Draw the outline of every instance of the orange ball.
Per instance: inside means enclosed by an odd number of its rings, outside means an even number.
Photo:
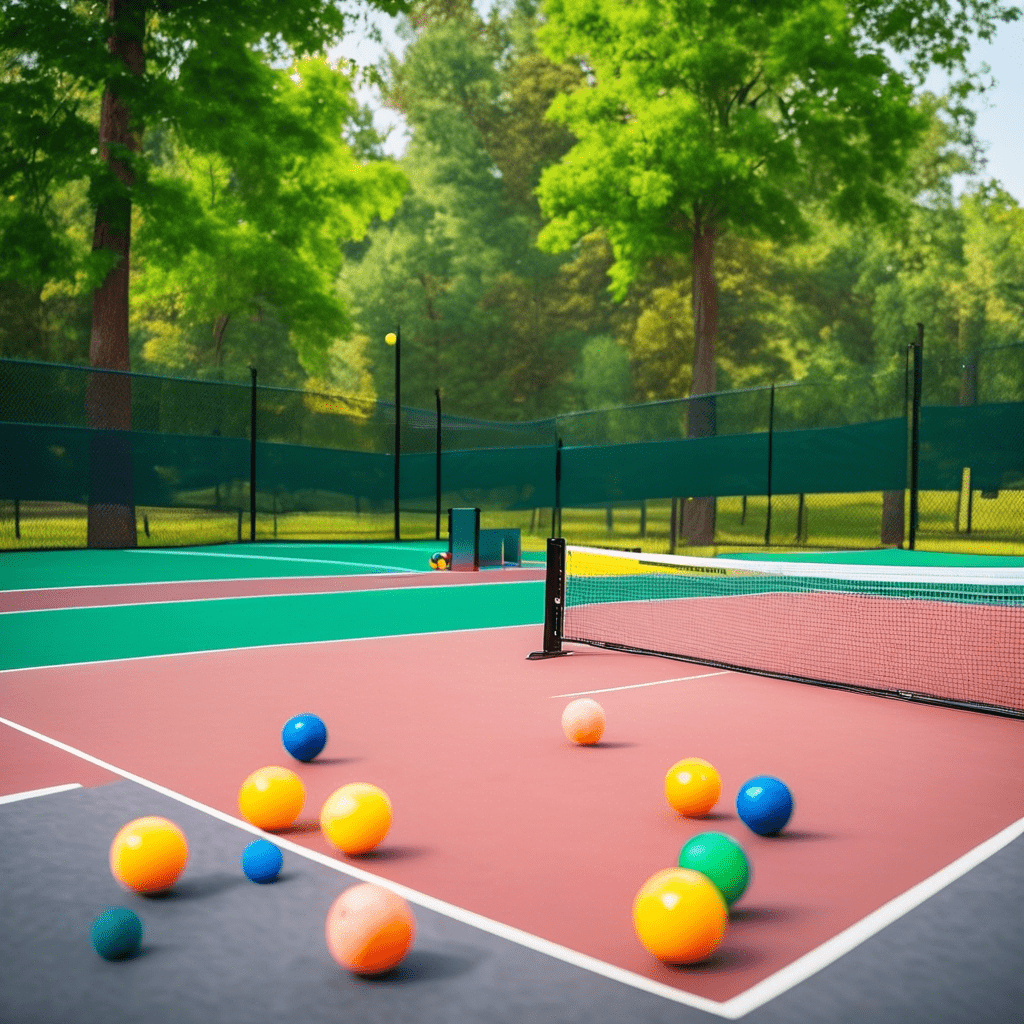
[[[380,788],[368,783],[351,783],[336,790],[324,803],[320,816],[322,833],[331,844],[346,854],[358,854],[367,852],[375,847],[384,839],[392,824],[392,808],[389,798]]]
[[[328,949],[335,960],[343,967],[355,973],[369,975],[382,973],[393,968],[404,958],[414,939],[416,923],[411,910],[405,900],[390,890],[372,883],[356,884],[346,890],[335,900],[328,913],[325,930]]]
[[[300,778],[291,770],[274,766],[268,766],[255,771],[245,780],[239,792],[238,803],[241,814],[253,825],[266,830],[278,830],[291,826],[300,814],[305,802],[305,788]]]
[[[573,742],[582,745],[590,745],[598,743],[602,737],[606,723],[605,712],[599,703],[589,698],[583,698],[572,701],[563,711],[562,728],[567,738]]]
[[[181,874],[187,862],[189,851],[185,835],[177,825],[162,817],[150,816],[133,820],[121,828],[111,844],[109,855],[110,868],[114,878],[127,888],[138,893],[157,893],[169,889]]]
[[[721,780],[719,774],[709,762],[699,758],[687,758],[676,763],[667,772],[664,785],[666,798],[671,806],[682,815],[690,817],[699,817],[708,814],[716,803],[721,793]]]
[[[725,934],[728,921],[727,905],[717,887],[702,873],[688,869],[670,868],[658,872],[646,881],[634,899],[633,914],[635,931],[642,944],[657,958],[668,964],[689,964],[705,959],[719,946]]]

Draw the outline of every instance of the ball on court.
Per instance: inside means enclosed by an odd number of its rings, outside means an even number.
[[[392,969],[404,958],[414,940],[416,924],[413,914],[405,900],[390,890],[372,883],[363,883],[347,888],[333,903],[327,916],[325,932],[328,949],[335,960],[343,967],[357,974],[370,975],[379,974]]]
[[[688,758],[675,763],[665,775],[664,788],[667,801],[680,814],[689,817],[698,817],[708,814],[717,802],[721,792],[721,779],[715,768],[708,761],[698,758]]]
[[[737,796],[736,805],[737,812],[742,821],[756,834],[766,836],[777,833],[789,822],[793,809],[793,798],[787,785],[778,778],[766,775],[753,778],[744,783]]]
[[[562,714],[562,729],[569,740],[580,745],[590,745],[598,743],[602,738],[606,723],[605,712],[599,703],[589,698],[580,698],[568,704]]]
[[[298,761],[307,762],[315,758],[324,749],[329,735],[325,723],[316,715],[307,713],[292,717],[285,724],[282,731],[282,742],[287,752]]]
[[[704,960],[714,952],[724,937],[728,921],[728,906],[717,888],[704,874],[688,869],[670,868],[658,872],[644,883],[634,901],[633,917],[636,934],[646,949],[661,961],[670,964],[689,964]]]
[[[706,832],[694,836],[682,847],[678,861],[678,867],[697,871],[706,876],[718,889],[729,907],[746,891],[750,877],[750,866],[742,846],[729,835],[717,832]]]
[[[113,839],[109,853],[110,869],[115,879],[128,889],[140,893],[153,893],[167,891],[181,874],[186,864],[189,852],[187,840],[181,829],[171,821],[157,816],[148,816],[131,821],[121,828]]]
[[[449,568],[451,560],[450,553],[445,551],[443,552],[436,552],[430,556],[429,563],[432,569],[439,570],[445,570]]]
[[[351,783],[336,790],[324,803],[321,813],[321,829],[329,843],[346,854],[358,854],[370,851],[384,839],[392,824],[392,805],[386,794],[377,786],[366,783]]]
[[[293,771],[277,766],[268,766],[253,772],[243,783],[238,796],[239,809],[245,819],[263,830],[277,830],[289,827],[298,818],[305,801],[305,788],[301,780]]]
[[[105,911],[96,918],[91,927],[91,943],[96,952],[105,959],[110,960],[126,959],[134,955],[140,949],[143,931],[142,923],[137,914],[128,908],[114,907]]]
[[[241,864],[243,872],[247,878],[256,883],[265,884],[275,881],[281,869],[283,862],[283,856],[281,851],[276,845],[265,839],[257,839],[246,846],[242,853]]]

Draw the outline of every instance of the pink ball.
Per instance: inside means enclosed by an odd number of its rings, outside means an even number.
[[[599,703],[589,698],[581,698],[571,702],[565,709],[562,716],[562,728],[567,738],[578,745],[590,745],[598,743],[602,737],[606,722],[604,710]]]
[[[333,903],[327,917],[325,930],[327,946],[334,959],[343,967],[356,974],[371,975],[383,973],[395,967],[405,956],[413,942],[416,924],[412,911],[404,899],[389,889],[370,883],[361,883],[346,889]]]

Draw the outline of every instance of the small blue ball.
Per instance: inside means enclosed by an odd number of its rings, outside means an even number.
[[[107,910],[97,917],[91,928],[91,943],[98,954],[108,960],[117,960],[129,958],[139,951],[142,937],[142,923],[137,914],[128,908],[116,907]]]
[[[257,883],[264,884],[272,882],[277,878],[283,863],[283,856],[280,849],[274,844],[264,839],[258,839],[249,844],[243,851],[241,861],[243,871],[247,878]]]
[[[328,736],[326,726],[320,718],[312,714],[301,714],[290,719],[285,725],[282,732],[282,741],[288,753],[297,760],[305,762],[312,760],[321,752],[326,744]]]
[[[772,776],[763,775],[755,777],[747,781],[741,788],[737,797],[736,806],[739,817],[756,834],[766,836],[779,832],[789,822],[793,808],[793,799],[789,789],[784,782]]]

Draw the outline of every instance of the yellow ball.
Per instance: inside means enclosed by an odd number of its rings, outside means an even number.
[[[667,772],[664,785],[666,798],[671,806],[682,815],[690,817],[699,817],[708,814],[716,803],[721,793],[721,780],[719,774],[711,764],[701,758],[687,758],[676,763]]]
[[[251,823],[264,830],[277,830],[289,827],[295,822],[302,810],[305,800],[305,788],[300,778],[290,770],[275,766],[268,766],[255,771],[245,780],[239,792],[238,803],[241,814]]]
[[[384,839],[392,824],[392,807],[387,795],[376,786],[366,783],[351,783],[336,790],[324,803],[321,813],[321,828],[326,839],[336,848],[347,854],[361,854],[373,849]]]
[[[669,868],[658,872],[645,882],[634,900],[633,917],[636,934],[646,949],[663,962],[671,964],[689,964],[705,959],[719,946],[725,934],[728,921],[728,907],[717,887],[702,873],[688,869]]]
[[[186,837],[178,826],[163,817],[150,816],[132,820],[118,831],[110,847],[109,862],[112,874],[125,887],[138,893],[151,893],[162,892],[170,888],[180,875],[186,864],[189,852]]]
[[[392,346],[396,345],[397,339],[397,335],[393,332],[389,332],[385,337],[385,341],[387,345]]]

